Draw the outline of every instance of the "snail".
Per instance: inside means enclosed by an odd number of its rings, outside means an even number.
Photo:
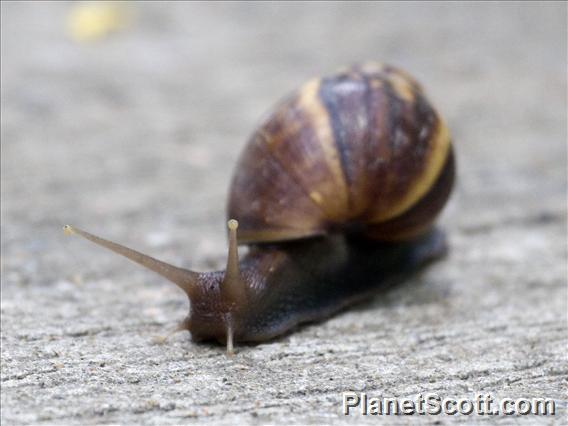
[[[328,77],[312,79],[278,103],[253,134],[239,159],[228,197],[228,259],[225,271],[200,273],[176,267],[68,225],[64,226],[65,232],[78,234],[155,272],[178,285],[190,298],[190,313],[178,328],[190,331],[193,340],[218,340],[232,354],[234,342],[261,342],[282,335],[300,324],[323,319],[351,304],[369,297],[379,288],[440,258],[447,250],[444,234],[432,225],[448,199],[454,182],[455,162],[448,128],[427,99],[420,85],[403,70],[374,62],[351,66]],[[238,247],[241,243],[249,246],[248,254],[239,260]]]

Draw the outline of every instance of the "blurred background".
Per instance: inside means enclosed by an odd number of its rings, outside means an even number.
[[[526,4],[448,5],[432,3],[385,4],[347,3],[312,4],[308,3],[125,3],[7,2],[2,8],[2,121],[3,243],[25,242],[27,250],[42,252],[59,226],[68,222],[93,228],[120,238],[139,235],[155,242],[184,244],[185,255],[195,260],[204,249],[209,255],[224,245],[224,202],[235,159],[261,117],[278,99],[310,77],[329,73],[343,65],[371,59],[396,64],[418,77],[448,122],[456,143],[460,169],[460,189],[476,207],[499,187],[500,208],[515,209],[518,202],[564,184],[566,89],[562,6]],[[507,168],[508,182],[495,182]],[[48,268],[55,279],[62,269]],[[502,200],[505,184],[509,199]]]
[[[181,318],[188,307],[175,288],[82,241],[64,239],[60,227],[67,222],[127,244],[171,262],[201,270],[223,265],[225,256],[225,196],[236,159],[259,120],[277,100],[309,78],[329,73],[351,62],[378,60],[404,68],[420,81],[450,127],[456,145],[459,179],[455,195],[442,220],[454,248],[449,262],[438,269],[432,288],[401,302],[411,305],[432,290],[437,295],[459,295],[455,321],[475,321],[497,311],[510,316],[496,321],[508,324],[523,311],[528,318],[565,322],[566,243],[566,3],[437,3],[429,2],[379,3],[271,2],[261,3],[139,2],[1,2],[1,27],[2,336],[3,403],[3,417],[13,422],[65,419],[65,398],[47,405],[24,397],[44,378],[32,375],[32,387],[24,391],[13,377],[55,361],[43,352],[47,341],[60,338],[70,366],[75,360],[72,343],[61,336],[105,330],[109,352],[128,334],[139,351],[148,350],[146,338]],[[99,354],[104,344],[97,340],[81,352]],[[195,349],[183,339],[177,342],[187,358]],[[81,416],[93,415],[87,398]],[[118,353],[129,353],[125,342]],[[109,401],[121,399],[111,391]],[[381,319],[371,312],[368,321]],[[128,301],[118,294],[129,293]]]

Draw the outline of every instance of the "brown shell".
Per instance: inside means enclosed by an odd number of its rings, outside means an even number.
[[[239,161],[229,194],[228,217],[239,220],[239,242],[266,242],[296,239],[341,230],[360,232],[373,238],[385,240],[410,238],[427,230],[448,198],[454,180],[454,163],[448,130],[438,114],[426,98],[419,84],[404,72],[394,67],[373,63],[354,66],[329,77],[313,79],[279,103],[252,136]]]

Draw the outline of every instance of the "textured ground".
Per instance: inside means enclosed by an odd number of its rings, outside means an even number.
[[[132,4],[130,26],[92,43],[75,42],[64,32],[70,3],[2,2],[2,309],[2,424],[185,423],[236,424],[290,423],[463,422],[472,419],[464,416],[376,418],[340,415],[342,392],[352,390],[379,396],[409,396],[436,391],[441,397],[470,397],[476,392],[491,392],[496,397],[554,397],[559,412],[555,418],[514,418],[521,423],[566,421],[567,360],[566,133],[566,4],[457,4],[183,4]],[[309,77],[367,58],[383,60],[409,69],[425,86],[447,119],[456,142],[460,176],[456,192],[442,219],[453,247],[449,257],[420,276],[358,308],[270,343],[240,347],[236,356],[228,359],[220,346],[191,343],[187,334],[178,334],[162,346],[154,342],[186,314],[188,304],[179,290],[148,273],[83,241],[62,236],[61,224],[74,223],[174,263],[203,270],[223,265],[225,253],[224,201],[235,158],[263,112],[279,97]],[[477,422],[509,424],[510,416],[476,417]]]

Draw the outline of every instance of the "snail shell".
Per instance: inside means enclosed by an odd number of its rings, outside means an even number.
[[[377,240],[398,240],[412,238],[426,231],[444,204],[450,192],[454,167],[448,130],[440,116],[432,106],[418,83],[406,73],[394,67],[372,63],[354,66],[329,77],[312,79],[281,101],[254,132],[239,161],[229,193],[228,217],[239,220],[239,243],[291,240],[336,232],[354,232]]]

